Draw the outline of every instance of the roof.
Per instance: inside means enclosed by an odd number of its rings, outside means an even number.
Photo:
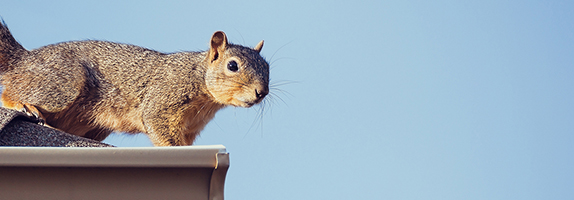
[[[40,146],[63,147],[111,147],[113,146],[93,140],[66,133],[62,131],[38,124],[38,120],[35,119],[28,116],[24,113],[11,109],[0,107],[0,146]]]
[[[224,183],[229,164],[229,155],[223,145],[190,146],[176,147],[116,147],[96,141],[76,136],[45,126],[37,124],[37,121],[20,112],[0,107],[0,147],[0,186],[0,199],[188,199],[223,200]]]

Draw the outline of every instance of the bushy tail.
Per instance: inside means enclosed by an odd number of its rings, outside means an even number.
[[[18,61],[21,57],[26,51],[15,39],[10,32],[3,20],[1,20],[0,25],[0,73],[13,69],[16,61]]]

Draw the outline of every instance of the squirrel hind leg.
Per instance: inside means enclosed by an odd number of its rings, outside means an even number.
[[[2,103],[4,107],[14,109],[20,111],[33,118],[37,120],[39,124],[43,125],[47,124],[45,118],[37,107],[33,105],[20,102],[12,100],[6,93],[3,93],[1,99]]]
[[[46,121],[44,116],[42,114],[37,107],[30,104],[23,104],[23,108],[25,113],[34,118],[37,119],[39,124],[42,125],[46,125]]]
[[[85,133],[84,137],[98,141],[102,141],[112,133],[112,130],[105,128],[94,128]]]

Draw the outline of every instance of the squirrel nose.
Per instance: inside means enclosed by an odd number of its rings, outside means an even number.
[[[265,89],[255,89],[255,93],[258,100],[260,100],[264,98],[268,93],[269,92],[268,89],[264,88]]]

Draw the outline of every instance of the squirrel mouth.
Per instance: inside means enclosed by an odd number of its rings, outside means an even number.
[[[255,89],[253,94],[243,94],[235,97],[229,101],[227,102],[232,105],[238,107],[242,107],[249,108],[256,104],[257,104],[263,101],[263,99],[267,96],[268,92],[268,90],[259,90]]]
[[[257,104],[263,101],[263,100],[266,96],[268,93],[267,91],[263,91],[261,92],[257,90],[255,90],[255,95],[253,99],[252,98],[246,99],[240,99],[242,98],[236,99],[243,105],[238,105],[242,107],[249,108],[256,104]]]
[[[234,99],[225,104],[230,105],[236,107],[240,107],[249,108],[258,103],[254,101],[246,101],[238,99]]]
[[[264,98],[260,98],[250,101],[240,101],[242,104],[243,105],[239,105],[239,106],[247,108],[253,107],[252,106],[257,104],[261,102],[263,99]]]
[[[249,108],[253,106],[254,105],[259,103],[259,101],[252,101],[248,102],[241,102],[245,105],[242,105],[242,107]]]

